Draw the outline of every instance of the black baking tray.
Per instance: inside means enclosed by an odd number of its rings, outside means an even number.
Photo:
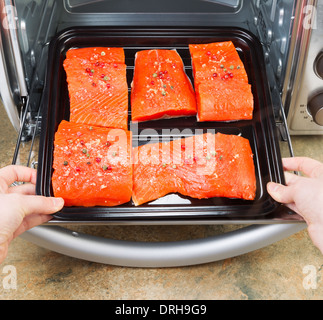
[[[54,215],[52,222],[93,223],[125,222],[139,224],[144,222],[159,223],[212,223],[228,221],[240,222],[269,222],[295,219],[290,211],[273,200],[266,191],[266,184],[270,181],[284,183],[284,176],[269,87],[261,44],[255,36],[244,29],[223,27],[205,28],[167,28],[93,27],[74,27],[61,32],[50,42],[46,80],[41,107],[42,117],[36,190],[38,195],[53,196],[51,181],[52,172],[54,135],[60,122],[64,119],[69,121],[69,98],[65,72],[63,68],[63,63],[67,50],[71,48],[96,46],[123,47],[125,51],[129,92],[133,76],[135,53],[140,50],[157,48],[176,49],[183,60],[186,72],[193,84],[191,61],[188,44],[206,43],[231,40],[235,45],[248,74],[254,97],[254,119],[232,122],[197,122],[195,117],[191,117],[152,121],[135,124],[129,122],[129,129],[133,131],[133,146],[153,141],[161,141],[165,137],[161,133],[168,129],[172,138],[183,138],[187,128],[201,132],[211,129],[215,132],[240,135],[249,139],[254,156],[257,185],[256,199],[252,201],[226,198],[196,199],[175,194],[171,194],[152,202],[137,207],[131,202],[115,207],[65,207]],[[145,129],[153,129],[154,135],[145,135]],[[129,99],[129,120],[131,112]]]

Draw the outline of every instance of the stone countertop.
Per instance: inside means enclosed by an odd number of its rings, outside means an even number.
[[[323,299],[323,285],[322,276],[323,256],[310,240],[306,228],[304,230],[266,247],[249,253],[219,261],[193,266],[165,268],[143,268],[121,267],[80,260],[44,249],[19,237],[12,241],[7,258],[0,266],[0,299],[6,300],[37,299],[45,300],[66,299],[132,299],[136,300],[161,299],[191,299],[195,300],[206,299],[235,299],[239,300],[252,299]],[[83,232],[110,237],[145,240],[153,240],[157,239],[162,241],[199,238],[227,232],[238,227],[233,225],[177,226],[131,226],[82,226],[77,228]],[[0,166],[2,167],[11,163],[17,137],[9,122],[2,105],[0,105]],[[323,137],[296,136],[292,138],[295,155],[305,155],[323,161]],[[308,288],[306,281],[311,275],[314,287]],[[8,283],[9,274],[16,275],[16,281]],[[281,147],[283,156],[287,149],[286,144]]]

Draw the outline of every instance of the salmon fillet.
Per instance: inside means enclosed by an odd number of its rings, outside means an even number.
[[[244,66],[234,45],[231,41],[205,44],[190,44],[189,49],[191,54],[194,79],[194,83],[196,95],[199,121],[224,121],[245,120],[252,119],[253,115],[254,101],[251,86],[248,82],[248,77]]]
[[[177,193],[199,199],[205,198],[220,197],[238,198],[248,200],[255,200],[256,186],[255,170],[252,151],[248,140],[240,136],[232,135],[206,133],[201,135],[175,140],[169,142],[151,143],[134,148],[134,158],[133,175],[134,179],[132,200],[136,206],[159,198],[171,193]]]
[[[63,120],[60,124],[55,134],[54,147],[52,185],[55,196],[64,198],[65,202],[65,206],[116,206],[127,202],[131,200],[132,190],[132,153],[131,132],[126,130],[100,127],[74,123]]]
[[[181,58],[176,50],[167,50],[158,49],[154,50],[145,50],[137,52],[135,62],[135,66],[131,94],[131,103],[132,121],[143,121],[174,117],[188,116],[197,115],[196,103],[194,91],[191,83],[184,70],[184,66]]]
[[[67,51],[63,65],[66,72],[70,102],[70,121],[78,123],[114,128],[127,129],[128,113],[128,89],[126,75],[126,69],[124,52],[123,48],[114,48],[92,47],[90,48],[71,49]]]

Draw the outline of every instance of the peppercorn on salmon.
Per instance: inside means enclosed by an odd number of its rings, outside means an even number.
[[[164,196],[170,193],[177,193],[199,199],[205,198],[220,197],[238,198],[248,200],[255,200],[256,186],[255,170],[252,151],[248,140],[240,136],[232,135],[207,133],[182,139],[165,142],[147,144],[134,148],[134,158],[133,175],[134,179],[132,200],[137,206]]]
[[[124,52],[123,48],[92,47],[88,48],[71,49],[67,51],[63,65],[66,72],[70,102],[70,121],[80,123],[115,128],[127,129],[128,113],[128,87],[126,77],[126,69]]]
[[[131,132],[126,130],[100,127],[73,123],[63,120],[60,124],[55,134],[54,147],[52,185],[55,196],[64,198],[65,202],[65,206],[116,206],[127,202],[131,200],[132,190],[132,155]]]
[[[135,62],[135,66],[131,94],[131,105],[132,121],[141,121],[154,120],[164,118],[187,116],[195,116],[197,111],[196,106],[196,101],[194,91],[191,83],[184,70],[184,66],[181,58],[176,50],[169,50],[157,49],[155,50],[145,50],[137,52]]]
[[[196,96],[199,121],[223,121],[246,120],[252,119],[253,116],[254,102],[251,86],[248,82],[248,77],[244,66],[234,45],[231,41],[205,44],[190,44],[189,48],[192,60],[192,64],[194,79],[194,84]]]

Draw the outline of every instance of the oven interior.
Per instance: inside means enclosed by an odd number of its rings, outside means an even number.
[[[30,138],[34,130],[35,124],[38,120],[37,115],[42,95],[48,51],[48,46],[52,38],[58,33],[67,28],[86,26],[152,26],[156,27],[167,26],[186,26],[190,27],[199,26],[211,27],[218,26],[226,26],[243,28],[256,35],[261,42],[263,47],[273,104],[278,114],[286,79],[287,70],[289,63],[291,46],[294,46],[292,34],[296,15],[304,1],[287,0],[283,1],[273,0],[264,1],[256,0],[247,1],[241,0],[167,0],[163,1],[139,0],[134,1],[124,0],[51,0],[40,1],[30,0],[15,1],[2,1],[2,13],[6,12],[6,22],[10,28],[2,28],[2,41],[5,48],[14,48],[6,51],[5,57],[14,99],[20,107],[20,115],[27,109],[25,128],[23,134],[23,139]],[[19,49],[18,53],[13,44],[15,32]],[[23,66],[18,70],[19,63]]]

